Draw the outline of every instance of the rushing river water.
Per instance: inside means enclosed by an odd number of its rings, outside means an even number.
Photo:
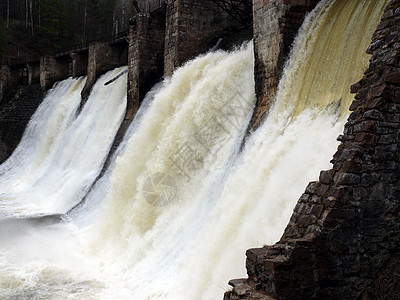
[[[160,299],[177,300],[222,299],[229,279],[246,276],[244,254],[246,249],[272,243],[279,239],[290,217],[294,205],[309,181],[317,179],[320,170],[329,168],[329,161],[337,146],[336,137],[342,132],[352,98],[348,88],[359,79],[368,63],[368,56],[364,53],[388,1],[326,1],[320,2],[305,20],[295,41],[279,86],[277,98],[261,126],[248,138],[242,151],[240,149],[255,102],[253,71],[253,46],[250,42],[231,52],[218,51],[199,56],[178,69],[148,94],[107,171],[97,184],[88,192],[102,168],[125,111],[126,97],[126,74],[107,86],[103,84],[125,70],[120,68],[103,75],[95,85],[88,101],[81,113],[77,111],[85,78],[70,79],[57,83],[48,94],[29,124],[21,143],[11,158],[0,167],[0,299]],[[76,206],[84,198],[84,203]]]

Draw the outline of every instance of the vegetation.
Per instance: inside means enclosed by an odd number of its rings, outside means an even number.
[[[0,5],[0,58],[11,58],[34,55],[43,55],[53,53],[80,43],[86,43],[90,41],[108,37],[126,29],[128,18],[132,16],[133,12],[131,1],[127,0],[1,0]],[[123,9],[123,14],[117,11]],[[116,18],[125,18],[123,20]]]

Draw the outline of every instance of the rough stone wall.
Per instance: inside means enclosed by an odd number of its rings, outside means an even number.
[[[60,60],[50,56],[46,56],[41,58],[40,63],[40,84],[43,90],[49,89],[55,82],[69,77],[69,65],[68,61]]]
[[[88,51],[83,51],[79,52],[72,52],[69,54],[71,59],[71,66],[70,75],[75,78],[79,76],[81,76],[86,75],[88,66]]]
[[[197,55],[206,51],[217,42],[218,37],[222,36],[231,32],[240,26],[240,24],[223,11],[210,0],[171,0],[167,2],[165,46],[165,61],[164,74],[168,76],[172,74],[174,69],[180,66],[185,62]]]
[[[9,98],[6,96],[0,104],[0,163],[1,163],[10,156],[19,143],[30,119],[43,99],[40,86],[37,83],[31,86],[25,85],[18,88],[16,94]]]
[[[124,53],[123,48],[128,46],[124,44],[111,46],[108,42],[94,42],[89,45],[88,55],[87,74],[87,80],[85,85],[81,93],[82,97],[82,101],[81,105],[83,106],[87,100],[90,94],[91,90],[97,79],[101,75],[108,71],[120,66],[127,65],[127,57],[123,57],[120,53]]]
[[[129,37],[128,78],[128,106],[126,118],[131,120],[138,109],[141,102],[144,98],[146,94],[156,82],[160,80],[163,74],[164,64],[163,49],[164,51],[165,21],[165,14],[152,15],[144,14],[138,14],[132,22]]]
[[[27,72],[26,68],[24,64],[20,65],[11,67],[6,65],[2,65],[0,71],[0,90],[1,88],[0,97],[0,102],[3,102],[4,99],[8,99],[14,96],[19,85],[28,84],[28,79]]]
[[[84,105],[88,98],[90,94],[91,90],[97,79],[100,74],[102,68],[101,61],[108,58],[107,57],[109,54],[109,49],[108,43],[96,42],[89,45],[88,55],[87,78],[85,85],[81,93],[82,99],[82,106]]]
[[[0,102],[2,101],[6,86],[9,79],[11,75],[10,70],[10,68],[6,65],[2,65],[0,69]]]
[[[396,254],[387,265],[385,269],[380,275],[364,293],[363,296],[363,300],[376,299],[399,299],[400,291],[400,256]]]
[[[40,82],[40,62],[28,62],[27,64],[26,62],[26,67],[28,79],[28,85],[36,84]]]
[[[250,128],[255,129],[264,118],[267,111],[271,103],[275,97],[279,80],[282,74],[285,60],[289,54],[294,38],[307,12],[310,12],[320,0],[253,0],[253,14],[255,65],[255,78],[257,102],[253,117],[250,123]]]
[[[332,161],[334,168],[321,172],[319,181],[310,183],[296,205],[291,219],[281,239],[277,244],[258,249],[248,249],[246,265],[249,278],[230,282],[234,287],[233,291],[226,294],[224,299],[268,299],[272,297],[279,299],[368,299],[400,299],[399,287],[400,283],[390,272],[400,253],[400,167],[400,4],[400,0],[392,0],[388,5],[367,52],[372,54],[370,65],[361,81],[352,86],[352,92],[357,94],[350,108],[352,112],[345,127],[344,132],[338,139],[341,143]],[[389,277],[392,282],[390,286],[381,286]],[[391,294],[378,294],[389,290]],[[257,294],[262,298],[250,298]]]

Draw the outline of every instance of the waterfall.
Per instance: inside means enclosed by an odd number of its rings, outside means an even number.
[[[123,282],[135,285],[135,299],[156,298],[156,294],[149,294],[149,288],[155,284],[162,286],[174,272],[179,263],[180,254],[185,251],[201,228],[217,201],[227,173],[237,154],[254,105],[253,52],[252,43],[236,51],[229,53],[220,51],[202,56],[190,62],[175,72],[174,76],[164,83],[164,87],[157,93],[142,119],[142,124],[129,139],[124,154],[117,158],[115,170],[111,176],[111,184],[102,210],[97,217],[93,230],[86,234],[94,239],[90,246],[97,252],[110,277],[119,277],[120,272],[117,266],[122,263],[130,270]],[[117,293],[121,298],[119,287],[105,292],[110,298]]]
[[[99,79],[94,87],[87,103],[79,115],[76,114],[81,100],[80,94],[85,82],[85,78],[65,80],[57,84],[50,90],[30,122],[20,144],[12,155],[0,168],[0,215],[17,217],[48,214],[65,213],[81,199],[100,172],[124,114],[126,105],[126,78],[121,78],[106,88],[104,84],[122,70],[119,68],[106,74]]]
[[[105,173],[99,179],[85,197],[85,199],[68,212],[68,216],[72,218],[75,224],[82,226],[90,224],[93,220],[93,217],[99,209],[104,196],[110,187],[110,179],[116,166],[116,158],[123,154],[125,151],[130,138],[137,130],[142,120],[142,118],[145,113],[154,99],[154,96],[159,92],[163,85],[160,83],[154,86],[148,93],[142,102],[131,123],[126,131],[122,141],[113,155],[110,160],[110,164],[106,169]]]
[[[218,51],[199,56],[175,71],[171,78],[167,78],[148,95],[140,112],[132,124],[109,169],[88,196],[84,204],[70,212],[71,221],[46,227],[37,220],[0,220],[0,299],[90,299],[177,300],[222,299],[229,278],[246,277],[244,253],[246,249],[273,243],[279,239],[290,217],[293,207],[309,181],[317,179],[321,169],[329,168],[329,161],[337,146],[336,137],[342,132],[352,98],[349,87],[361,78],[369,57],[364,53],[388,1],[336,1],[322,0],[306,18],[295,40],[280,83],[275,101],[262,125],[247,139],[243,152],[239,152],[254,105],[253,46],[249,43],[231,52]],[[123,115],[124,106],[104,95],[112,92],[122,96],[126,91],[122,77],[107,87],[102,85],[112,77],[107,75],[98,81],[82,113],[75,118],[77,104],[72,104],[75,91],[82,89],[83,79],[59,83],[50,93],[35,115],[15,155],[1,167],[1,210],[18,216],[20,204],[28,199],[29,209],[41,213],[64,213],[81,199],[99,172],[112,140],[99,135],[113,136]],[[70,113],[60,108],[63,118],[57,116],[56,111],[60,105],[74,106]],[[44,109],[49,97],[57,98],[60,104]],[[107,105],[114,106],[105,110],[104,121],[100,109]],[[46,130],[34,123],[58,124],[48,125]],[[76,145],[81,133],[85,144]],[[102,150],[94,150],[98,143],[103,145]]]

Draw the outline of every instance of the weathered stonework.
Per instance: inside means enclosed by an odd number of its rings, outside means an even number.
[[[0,68],[0,102],[2,101],[4,92],[8,81],[11,75],[9,66],[5,65],[2,65]]]
[[[79,76],[82,76],[87,74],[88,60],[88,53],[87,49],[79,52],[73,52],[69,53],[69,55],[71,60],[71,64],[70,75],[75,78]]]
[[[0,102],[2,102],[7,98],[13,97],[15,93],[18,86],[24,84],[28,85],[28,73],[26,68],[26,64],[19,64],[21,65],[11,67],[7,65],[2,65],[0,69],[0,90],[1,88],[0,97]]]
[[[139,14],[130,22],[132,23],[129,36],[128,79],[128,105],[126,118],[131,120],[136,113],[142,100],[143,100],[146,94],[156,82],[160,80],[163,74],[164,64],[163,50],[164,48],[165,22],[165,16],[163,12],[155,15],[143,14]]]
[[[225,299],[301,299],[376,299],[400,299],[399,287],[400,283],[397,277],[390,275],[400,254],[400,164],[400,0],[392,0],[388,5],[367,52],[372,54],[370,65],[363,79],[351,87],[356,96],[350,108],[352,112],[345,127],[344,132],[338,139],[341,143],[332,161],[333,169],[321,172],[319,181],[310,183],[298,202],[288,225],[281,239],[277,244],[258,249],[248,249],[246,265],[249,279],[232,281],[233,291],[226,293]],[[398,282],[392,282],[390,287],[379,286],[379,283],[390,277]],[[391,294],[378,294],[388,290]]]
[[[114,46],[107,42],[95,42],[89,45],[88,55],[87,74],[87,80],[85,85],[81,93],[82,99],[81,105],[83,106],[87,100],[90,94],[92,88],[99,76],[103,74],[107,71],[111,70],[117,67],[122,66],[127,64],[127,53],[125,50],[128,46],[124,44],[120,45],[114,45]]]
[[[19,143],[25,130],[26,126],[39,105],[42,102],[43,98],[39,84],[34,84],[30,86],[26,85],[20,86],[12,96],[8,92],[1,103],[0,110],[0,163],[6,160],[12,153]]]
[[[28,85],[36,84],[40,82],[40,77],[41,71],[40,66],[40,62],[28,62],[25,64],[27,72],[27,77]]]
[[[65,79],[69,77],[69,60],[65,60],[57,59],[51,56],[46,56],[41,58],[40,63],[40,84],[43,90],[47,90],[57,81]],[[28,67],[28,72],[30,72],[29,69]]]
[[[253,0],[253,14],[255,65],[255,82],[257,101],[256,107],[250,125],[250,129],[255,129],[264,118],[267,111],[271,103],[275,97],[279,80],[282,74],[285,60],[289,54],[294,38],[307,12],[310,12],[320,0]]]
[[[164,54],[165,60],[164,75],[169,76],[172,74],[174,69],[180,66],[185,62],[197,55],[206,51],[216,42],[218,38],[233,31],[241,25],[224,11],[223,11],[210,0],[174,0],[167,2],[166,24],[165,47],[165,52]]]

